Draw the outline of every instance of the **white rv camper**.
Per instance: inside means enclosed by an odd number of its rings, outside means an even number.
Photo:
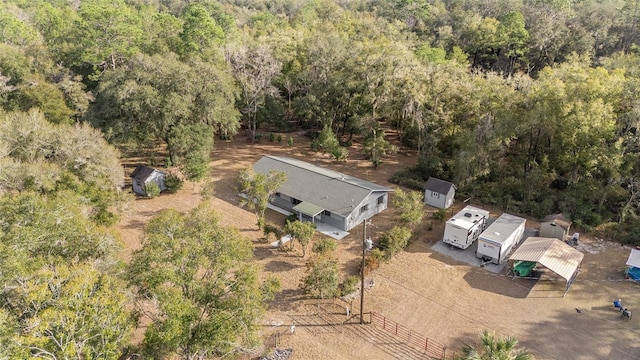
[[[444,231],[443,242],[462,249],[468,248],[478,237],[486,227],[489,216],[489,211],[488,211],[471,206],[467,206],[446,222]]]
[[[484,261],[491,262],[497,264],[505,261],[510,250],[520,242],[524,233],[526,220],[516,216],[504,213],[494,222],[478,237],[478,246],[476,256]]]

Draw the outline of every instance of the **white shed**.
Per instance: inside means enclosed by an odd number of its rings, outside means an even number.
[[[447,209],[453,204],[456,190],[456,186],[452,183],[432,177],[430,177],[423,186],[424,190],[424,203],[431,206],[441,209]]]
[[[145,186],[151,182],[155,182],[158,186],[161,192],[166,190],[165,179],[166,173],[144,165],[139,165],[131,174],[130,176],[132,180],[132,189],[135,193],[144,196],[148,196],[145,190]]]

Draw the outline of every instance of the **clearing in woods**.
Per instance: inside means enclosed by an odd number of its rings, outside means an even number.
[[[623,272],[629,249],[605,240],[582,236],[578,249],[585,253],[581,271],[564,299],[565,283],[560,279],[534,282],[489,272],[479,267],[462,263],[432,250],[431,246],[441,239],[444,223],[432,218],[433,209],[427,208],[424,223],[415,230],[411,245],[389,263],[383,265],[370,276],[376,285],[365,290],[365,320],[371,311],[381,314],[409,329],[447,347],[447,359],[464,344],[473,342],[484,329],[499,336],[513,336],[538,359],[640,359],[640,317],[624,322],[613,308],[612,300],[619,297],[630,310],[640,310],[640,285],[625,280]],[[256,259],[264,268],[263,275],[276,274],[281,280],[282,289],[270,304],[263,323],[266,351],[277,343],[279,348],[293,348],[291,359],[402,359],[425,358],[422,353],[402,344],[398,339],[370,325],[359,325],[359,294],[346,301],[317,301],[306,298],[298,287],[310,255],[302,259],[300,248],[285,252],[272,248],[257,228],[255,215],[237,207],[237,195],[234,190],[234,182],[239,170],[250,166],[263,155],[280,155],[294,157],[387,186],[394,186],[387,181],[393,173],[415,163],[415,155],[403,153],[385,158],[378,170],[352,147],[348,162],[335,164],[328,156],[310,151],[308,138],[294,134],[294,145],[264,141],[253,144],[240,137],[233,141],[218,141],[212,156],[212,175],[216,188],[212,204],[222,215],[223,223],[234,226],[254,242]],[[122,257],[128,259],[132,250],[139,248],[143,224],[165,207],[187,212],[200,202],[199,184],[186,184],[179,192],[147,200],[137,199],[127,210],[117,227],[128,247]],[[361,259],[362,227],[355,227],[349,236],[339,241],[336,253],[342,272],[349,275],[356,274]],[[373,239],[393,225],[393,209],[389,209],[373,218],[367,232]],[[283,224],[284,216],[268,210],[267,221],[279,225]],[[499,209],[490,209],[492,218],[501,215]],[[465,204],[456,203],[451,215]],[[537,228],[535,221],[528,221],[527,227]],[[125,164],[128,175],[133,169],[132,164]],[[291,334],[291,325],[295,323],[295,333]],[[350,319],[346,313],[346,307],[350,308]]]

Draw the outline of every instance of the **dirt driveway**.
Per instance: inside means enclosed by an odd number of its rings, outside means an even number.
[[[556,279],[538,281],[516,280],[456,261],[431,249],[442,236],[442,223],[433,220],[428,213],[424,225],[414,231],[413,243],[405,251],[373,273],[374,286],[365,291],[365,313],[375,311],[411,330],[447,347],[448,359],[464,344],[473,341],[482,330],[490,330],[501,336],[514,336],[539,359],[640,359],[640,285],[625,281],[622,276],[629,249],[610,242],[582,235],[579,249],[585,253],[582,270],[567,295],[563,298],[564,282]],[[293,147],[263,140],[257,145],[241,140],[218,142],[212,156],[213,177],[216,183],[216,196],[210,201],[222,215],[226,224],[235,226],[255,243],[255,260],[263,265],[264,274],[277,274],[281,279],[282,289],[271,304],[263,323],[265,350],[276,345],[293,349],[292,359],[402,359],[425,358],[422,354],[404,345],[397,339],[368,325],[359,325],[358,317],[348,320],[345,310],[348,305],[352,315],[359,312],[359,296],[347,301],[319,302],[305,298],[298,288],[309,255],[303,259],[300,251],[283,252],[270,247],[257,229],[255,215],[237,207],[233,184],[239,170],[250,165],[265,154],[291,156],[387,186],[389,177],[398,170],[415,162],[415,157],[410,154],[399,154],[389,158],[377,170],[354,150],[346,163],[335,164],[328,156],[310,152],[308,139],[296,134]],[[180,192],[148,200],[138,200],[131,206],[118,226],[129,251],[139,247],[143,224],[161,209],[173,207],[185,212],[201,201],[198,185],[187,184]],[[360,258],[362,233],[359,227],[339,242],[338,254],[341,268],[347,274],[356,274]],[[394,224],[390,209],[375,217],[366,232],[374,238]],[[637,310],[637,317],[628,322],[622,321],[610,302],[618,296],[632,310]],[[279,224],[283,221],[283,216],[268,210],[268,221]],[[292,324],[296,325],[294,334],[290,333]],[[499,215],[495,209],[491,216]]]

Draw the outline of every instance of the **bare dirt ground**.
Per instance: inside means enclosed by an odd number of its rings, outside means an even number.
[[[640,359],[640,317],[624,322],[613,308],[612,299],[620,297],[631,310],[640,309],[640,285],[624,280],[623,273],[629,249],[602,239],[594,239],[583,233],[578,249],[585,253],[580,275],[564,298],[565,282],[556,278],[536,282],[491,273],[481,268],[458,262],[432,250],[431,246],[441,239],[444,224],[433,219],[429,208],[423,225],[415,230],[411,245],[388,264],[383,265],[371,275],[376,285],[365,291],[365,321],[372,310],[446,347],[448,359],[464,344],[473,342],[484,329],[501,336],[514,336],[539,359]],[[292,359],[409,359],[426,358],[423,354],[370,325],[359,325],[359,317],[346,317],[346,306],[350,307],[352,316],[359,313],[359,295],[347,300],[317,301],[306,298],[298,287],[310,255],[302,259],[300,249],[286,252],[270,247],[257,227],[255,215],[237,207],[237,197],[232,185],[240,169],[250,166],[263,155],[284,155],[294,157],[387,186],[389,177],[398,170],[415,163],[415,156],[406,153],[388,157],[378,170],[353,149],[347,163],[334,163],[328,156],[309,151],[309,140],[295,134],[294,146],[264,140],[254,145],[241,138],[228,142],[218,141],[212,156],[212,175],[216,185],[216,193],[210,204],[222,214],[224,224],[234,226],[255,243],[255,260],[264,267],[263,275],[276,274],[281,280],[281,288],[263,320],[264,354],[274,347],[293,349]],[[200,203],[199,184],[186,184],[178,193],[147,200],[138,199],[127,210],[117,227],[128,248],[122,256],[129,259],[131,250],[139,248],[143,224],[162,209],[169,208],[187,211]],[[361,227],[356,227],[349,236],[339,241],[337,255],[342,270],[349,275],[356,274],[360,262],[362,238]],[[366,232],[373,238],[393,225],[393,210],[389,209],[375,217]],[[283,223],[283,215],[268,210],[268,221],[278,225]],[[502,213],[497,209],[490,209],[493,217]],[[292,323],[296,325],[294,334],[290,333]],[[536,228],[535,220],[526,225]]]

